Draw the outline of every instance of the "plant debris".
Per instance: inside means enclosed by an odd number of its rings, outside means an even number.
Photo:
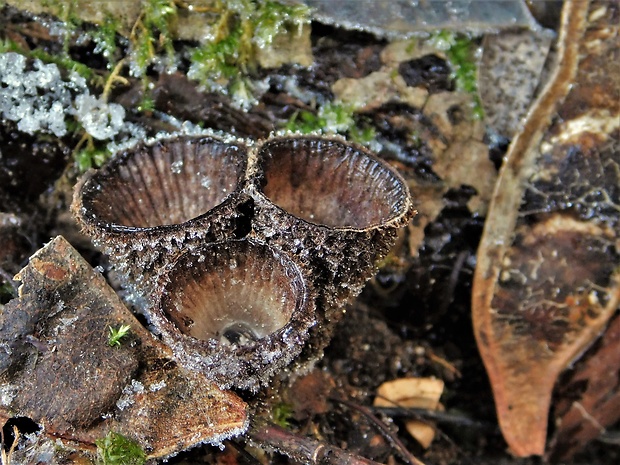
[[[98,440],[113,431],[137,442],[150,458],[166,457],[203,442],[219,443],[224,439],[244,431],[247,420],[246,404],[234,394],[222,391],[198,374],[181,369],[170,358],[170,350],[144,329],[105,282],[62,237],[57,237],[30,258],[30,264],[16,276],[22,283],[19,297],[5,305],[0,316],[0,343],[3,353],[0,363],[0,419],[4,422],[13,417],[26,417],[43,427],[45,436],[59,439],[69,449],[92,451]],[[121,347],[110,347],[107,328],[120,326],[132,328]]]
[[[620,115],[618,64],[606,57],[620,48],[620,38],[613,24],[618,14],[618,5],[597,1],[567,3],[563,12],[557,67],[547,86],[534,105],[523,128],[510,147],[495,190],[479,251],[473,293],[473,320],[478,344],[492,383],[500,425],[511,450],[518,456],[544,455],[547,432],[547,421],[553,387],[560,373],[600,336],[620,302],[620,251],[618,245],[620,227],[620,155],[617,149]],[[620,419],[618,413],[608,423]],[[608,395],[619,396],[613,390]]]

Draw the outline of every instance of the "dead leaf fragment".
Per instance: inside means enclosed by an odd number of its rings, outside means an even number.
[[[560,387],[555,409],[556,415],[556,430],[547,457],[553,463],[567,461],[587,443],[597,437],[620,418],[620,342],[620,314],[617,314],[611,322],[600,343],[587,355],[586,360],[581,360],[569,377]]]
[[[403,378],[386,382],[379,386],[373,405],[377,407],[395,407],[393,406],[420,408],[431,410],[436,410],[440,407],[439,400],[443,392],[444,384],[442,380],[434,378]],[[433,440],[435,435],[435,429],[429,424],[415,420],[408,420],[405,424],[407,430],[424,448],[428,448]]]
[[[492,384],[500,425],[513,454],[520,456],[544,454],[549,409],[553,387],[560,373],[596,339],[618,307],[620,299],[620,207],[620,154],[617,149],[618,129],[616,122],[620,120],[620,85],[617,60],[609,60],[620,51],[620,41],[614,20],[618,15],[618,6],[612,2],[565,2],[559,44],[559,60],[547,86],[532,108],[522,130],[511,144],[495,190],[478,253],[473,292],[473,322],[479,348]],[[611,121],[593,121],[591,114],[606,115]]]
[[[545,62],[554,37],[553,31],[543,29],[533,30],[503,31],[499,33],[485,36],[483,44],[483,52],[479,69],[479,83],[480,95],[485,113],[485,119],[488,125],[501,135],[511,139],[519,129],[522,120],[526,115],[542,75]]]
[[[16,276],[22,283],[18,297],[6,304],[0,314],[0,422],[16,416],[26,417],[43,426],[46,437],[60,439],[75,449],[89,451],[95,448],[94,441],[115,430],[137,441],[152,458],[168,456],[203,442],[219,442],[223,439],[241,433],[247,426],[246,404],[233,393],[221,390],[201,375],[178,367],[171,359],[171,351],[144,329],[105,281],[64,238],[58,236],[30,258],[30,263]],[[118,348],[108,345],[109,328],[128,324],[131,329]]]

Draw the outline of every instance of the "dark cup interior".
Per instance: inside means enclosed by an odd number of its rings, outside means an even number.
[[[151,228],[184,223],[207,212],[222,202],[236,189],[244,174],[246,162],[246,147],[227,143],[211,137],[183,137],[172,140],[164,140],[151,145],[142,145],[120,155],[96,172],[82,187],[82,216],[85,221],[110,229],[116,226],[135,228]]]
[[[275,204],[290,213],[312,223],[335,227],[362,229],[381,224],[406,212],[407,207],[408,191],[402,180],[387,164],[364,151],[343,141],[314,137],[284,137],[268,141],[259,149],[259,156],[263,161],[264,179],[263,194]]]

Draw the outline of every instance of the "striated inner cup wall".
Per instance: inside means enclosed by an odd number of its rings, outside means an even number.
[[[382,162],[342,141],[307,137],[277,139],[267,142],[261,146],[258,157],[262,161],[265,180],[263,193],[269,200],[291,214],[310,222],[336,228],[351,228],[362,229],[382,224],[401,213],[406,199],[402,181]]]
[[[111,230],[127,228],[143,229],[184,223],[205,213],[222,202],[236,190],[244,174],[246,154],[242,147],[228,144],[214,138],[200,138],[175,141],[161,141],[151,145],[144,145],[123,154],[97,172],[84,185],[81,204],[94,216],[93,220]]]
[[[121,154],[99,170],[89,172],[77,186],[72,209],[87,233],[104,249],[128,286],[144,297],[143,312],[182,364],[201,371],[222,386],[257,390],[296,359],[300,367],[321,356],[346,303],[360,292],[364,284],[375,273],[377,262],[387,254],[399,229],[415,214],[406,184],[390,166],[360,147],[339,138],[311,136],[277,136],[257,144],[228,137],[178,135],[144,144]]]
[[[184,255],[175,263],[166,277],[161,306],[164,313],[182,333],[201,340],[215,339],[233,344],[239,344],[244,339],[251,342],[261,339],[283,328],[304,299],[302,278],[294,263],[284,257],[277,257],[264,245],[251,245],[247,242],[215,244]]]

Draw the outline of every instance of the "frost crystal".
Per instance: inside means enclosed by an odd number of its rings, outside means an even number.
[[[29,134],[42,130],[52,133],[58,137],[66,135],[65,112],[71,105],[71,90],[85,91],[87,89],[76,82],[64,82],[56,65],[44,63],[37,59],[32,62],[32,69],[28,69],[26,57],[16,53],[0,54],[0,112],[3,118],[17,122],[18,129]]]
[[[109,139],[117,135],[123,125],[125,114],[124,108],[121,105],[113,103],[108,104],[99,98],[87,94],[77,95],[75,102],[75,115],[86,131],[95,138],[101,140]]]
[[[72,72],[68,80],[63,80],[59,68],[54,64],[46,64],[37,59],[31,61],[21,54],[11,53],[0,54],[0,116],[5,119],[15,121],[19,130],[31,134],[40,131],[49,132],[58,137],[64,136],[67,132],[65,119],[69,116],[74,116],[81,124],[87,133],[99,140],[111,139],[119,134],[125,124],[125,111],[122,106],[114,103],[107,103],[99,97],[91,95],[84,78]]]

